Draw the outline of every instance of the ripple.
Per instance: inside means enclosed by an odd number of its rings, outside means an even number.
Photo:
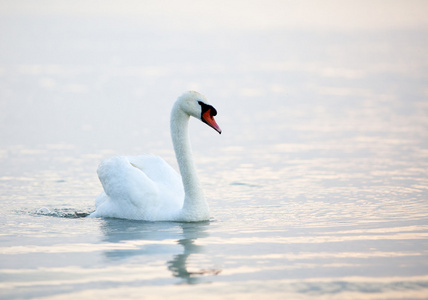
[[[44,216],[56,217],[65,218],[82,218],[86,217],[91,213],[85,212],[79,212],[69,208],[67,209],[54,209],[52,212],[50,209],[46,207],[41,207],[43,208],[38,209],[35,215]]]

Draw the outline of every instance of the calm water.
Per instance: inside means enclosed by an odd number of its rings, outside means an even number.
[[[244,31],[223,30],[199,31],[148,28],[144,22],[129,18],[23,14],[0,17],[0,121],[0,298],[5,299],[56,299],[167,298],[188,299],[195,296],[209,298],[329,299],[428,299],[428,48],[427,31],[420,29],[391,29],[359,31],[274,30]],[[171,104],[186,89],[195,89],[206,95],[218,111],[217,122],[223,130],[222,136],[198,121],[191,122],[191,136],[197,168],[212,210],[211,221],[199,223],[178,223],[80,218],[75,213],[93,212],[95,197],[102,189],[96,175],[96,167],[102,159],[115,155],[159,154],[176,168],[168,129]]]

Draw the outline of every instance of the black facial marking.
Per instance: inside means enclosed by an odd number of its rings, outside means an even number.
[[[201,106],[202,109],[201,114],[201,118],[203,121],[203,117],[204,113],[210,110],[210,116],[213,117],[217,115],[217,113],[216,109],[212,106],[204,103],[205,102],[199,101],[198,102]]]

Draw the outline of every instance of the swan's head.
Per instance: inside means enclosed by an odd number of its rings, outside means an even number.
[[[221,134],[221,129],[217,124],[214,118],[217,114],[216,110],[213,106],[209,104],[206,98],[201,94],[197,92],[193,91],[189,91],[180,96],[177,102],[182,110],[189,115],[194,117],[200,120],[208,125],[214,129]]]

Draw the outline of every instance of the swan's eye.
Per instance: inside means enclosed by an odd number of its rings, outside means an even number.
[[[202,113],[201,111],[201,116],[202,116],[208,111],[210,111],[210,117],[213,117],[217,115],[217,113],[216,109],[212,106],[204,103],[205,102],[199,101],[197,102],[201,105]]]

